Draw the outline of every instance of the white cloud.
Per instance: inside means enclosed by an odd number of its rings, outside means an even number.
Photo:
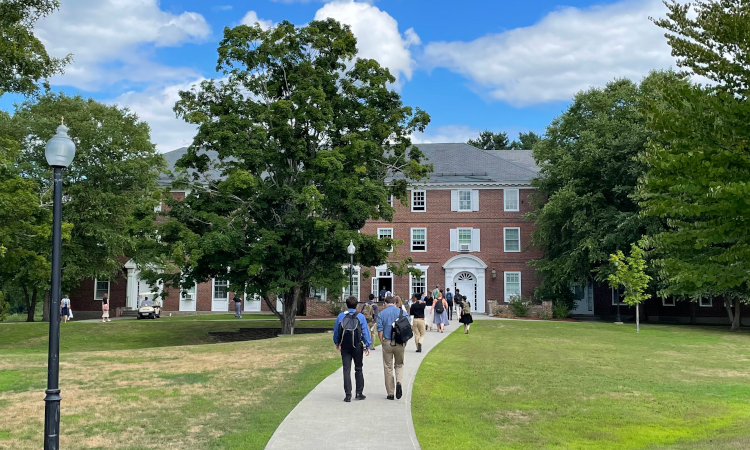
[[[397,80],[397,85],[402,85],[405,79],[410,80],[416,65],[411,54],[410,47],[420,43],[419,37],[413,29],[408,29],[402,36],[398,29],[398,22],[386,12],[370,4],[358,2],[351,0],[343,0],[328,3],[315,13],[315,20],[323,20],[327,18],[333,18],[350,26],[358,42],[357,46],[361,57],[377,60],[381,65],[389,68],[391,73]]]
[[[675,64],[662,30],[649,21],[648,16],[663,17],[667,11],[660,0],[627,0],[618,3],[586,9],[566,8],[550,13],[535,25],[485,36],[470,42],[434,42],[425,46],[424,62],[429,68],[443,67],[466,76],[474,83],[473,88],[491,99],[505,101],[513,105],[522,106],[550,101],[571,99],[575,93],[591,86],[603,85],[616,77],[626,77],[638,81],[652,69],[665,68]]]
[[[424,133],[415,133],[412,137],[412,142],[417,144],[422,143],[464,143],[471,139],[475,139],[482,130],[472,127],[464,125],[449,125],[437,127],[428,127]]]
[[[140,119],[148,122],[151,128],[151,140],[157,145],[158,152],[166,152],[190,145],[198,127],[176,117],[173,108],[175,104],[179,99],[179,91],[188,90],[205,79],[201,78],[189,82],[158,88],[153,88],[140,92],[126,92],[110,102],[123,107],[127,107],[136,113]]]
[[[260,25],[261,29],[266,30],[270,29],[273,25],[273,22],[270,20],[264,20],[259,18],[256,12],[251,10],[247,12],[241,21],[241,24],[253,26],[256,22]]]
[[[104,86],[123,81],[136,82],[181,81],[197,77],[196,73],[189,69],[169,67],[149,59],[148,48],[176,46],[186,42],[203,41],[211,35],[210,27],[202,15],[189,11],[178,15],[162,11],[157,0],[102,0],[95,2],[84,0],[69,0],[62,3],[60,9],[38,23],[35,32],[52,55],[61,56],[73,52],[74,62],[66,68],[66,74],[52,78],[52,84],[73,86],[85,90],[97,90]]]

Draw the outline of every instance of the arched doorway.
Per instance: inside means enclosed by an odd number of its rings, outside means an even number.
[[[445,274],[445,286],[456,292],[456,289],[470,301],[474,312],[481,313],[485,313],[486,309],[485,286],[485,271],[487,266],[479,257],[469,254],[458,255],[450,259],[444,264]]]

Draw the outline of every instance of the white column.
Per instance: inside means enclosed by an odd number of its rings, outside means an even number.
[[[127,271],[127,284],[126,288],[127,306],[128,308],[135,309],[137,308],[138,278],[137,280],[136,273],[137,269],[133,268],[129,268]]]
[[[476,269],[477,283],[477,300],[478,304],[482,305],[482,313],[486,313],[487,309],[485,299],[486,298],[485,293],[485,273],[486,269]]]

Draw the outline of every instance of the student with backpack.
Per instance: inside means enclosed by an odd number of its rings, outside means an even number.
[[[450,288],[446,288],[447,293],[445,294],[445,298],[448,304],[448,316],[449,320],[453,320],[453,314],[454,298],[452,293],[450,292]]]
[[[473,323],[473,318],[471,312],[471,307],[470,302],[466,301],[467,302],[463,302],[462,311],[461,318],[460,316],[459,322],[464,324],[465,334],[469,334],[470,323]]]
[[[351,380],[351,369],[352,361],[354,362],[355,372],[356,391],[355,400],[365,400],[366,396],[363,393],[364,386],[363,365],[363,355],[369,356],[371,344],[370,334],[364,315],[356,311],[358,301],[356,297],[351,296],[346,299],[347,311],[339,314],[333,329],[334,334],[333,339],[337,349],[341,352],[343,370],[345,397],[344,402],[351,402],[352,385]]]
[[[377,329],[382,346],[383,360],[387,400],[401,399],[403,393],[402,386],[404,355],[406,343],[414,336],[408,318],[400,308],[396,307],[395,298],[387,295],[386,299],[387,307],[378,315]]]
[[[361,312],[365,317],[368,325],[368,329],[372,340],[371,350],[375,350],[375,344],[374,338],[377,333],[377,327],[378,305],[374,301],[375,297],[373,293],[369,294],[368,302],[362,306]]]
[[[433,307],[434,319],[434,323],[438,332],[444,333],[445,326],[449,324],[448,317],[448,305],[447,301],[443,298],[442,293],[439,293],[437,298],[435,299]]]

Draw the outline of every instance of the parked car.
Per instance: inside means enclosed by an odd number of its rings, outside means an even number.
[[[152,319],[159,318],[161,313],[161,307],[155,303],[151,300],[144,300],[141,305],[138,311],[137,319],[141,319],[148,318]]]

